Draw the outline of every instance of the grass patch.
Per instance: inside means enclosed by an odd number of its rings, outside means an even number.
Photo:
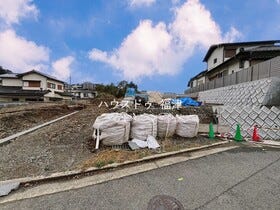
[[[108,164],[112,164],[116,162],[114,160],[110,160],[109,159]]]
[[[125,150],[114,150],[108,147],[104,147],[100,149],[90,157],[79,165],[77,167],[83,170],[85,170],[91,167],[95,167],[100,168],[104,167],[106,165],[116,163],[121,163],[127,161],[131,161],[144,158],[145,157],[160,153],[164,153],[174,151],[176,151],[187,148],[199,147],[200,146],[212,144],[214,140],[208,140],[210,139],[200,136],[196,138],[190,138],[188,139],[180,137],[176,137],[163,139],[157,139],[159,143],[162,147],[156,150],[145,149],[141,149],[133,151]]]
[[[98,161],[95,163],[95,167],[100,168],[101,168],[107,164],[103,161]]]

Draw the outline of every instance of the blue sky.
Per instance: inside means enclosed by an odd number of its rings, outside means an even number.
[[[188,80],[193,76],[206,68],[206,64],[202,60],[210,45],[225,42],[280,39],[280,0],[221,0],[217,1],[203,0],[112,0],[49,0],[0,0],[0,65],[15,72],[24,72],[32,69],[36,69],[54,76],[69,83],[70,74],[72,83],[88,81],[96,83],[116,83],[122,80],[135,81],[141,90],[158,90],[164,92],[174,92],[181,93],[185,90]]]

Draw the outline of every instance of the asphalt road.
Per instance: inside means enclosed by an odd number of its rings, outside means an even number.
[[[146,172],[111,181],[74,190],[8,203],[0,205],[0,209],[99,209],[119,209],[123,210],[128,209],[147,209],[147,205],[149,201],[153,196],[162,194],[174,197],[182,203],[185,209],[280,209],[280,150],[275,149],[251,148],[243,147],[228,151],[211,155]]]

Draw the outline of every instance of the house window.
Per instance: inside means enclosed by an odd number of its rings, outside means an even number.
[[[40,81],[28,81],[28,87],[40,87]]]
[[[49,83],[49,81],[47,84],[48,88],[55,89],[56,87],[57,86],[53,83]]]
[[[2,86],[2,80],[0,78],[0,86]]]
[[[223,76],[223,72],[221,72],[217,74],[217,78],[221,78]]]
[[[216,57],[213,61],[214,64],[217,63],[217,59]]]
[[[57,85],[58,90],[62,90],[62,85]]]
[[[226,49],[225,52],[225,58],[229,58],[234,56],[236,53],[236,49]]]
[[[244,68],[245,61],[244,60],[240,60],[239,64],[239,68]]]

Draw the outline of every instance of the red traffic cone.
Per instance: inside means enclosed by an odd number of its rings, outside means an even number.
[[[260,141],[260,137],[257,133],[257,127],[255,124],[253,132],[252,140],[258,142]]]

